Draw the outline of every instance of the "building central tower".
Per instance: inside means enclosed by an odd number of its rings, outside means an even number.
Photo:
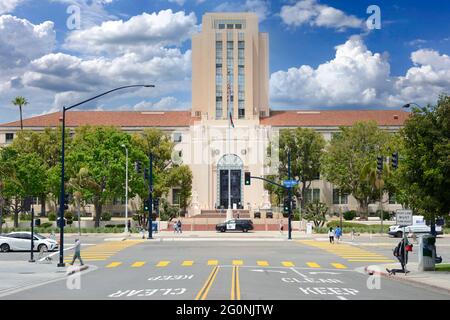
[[[208,120],[222,120],[227,118],[230,111],[234,119],[256,120],[260,118],[269,116],[269,96],[268,43],[268,34],[259,32],[257,15],[253,13],[208,13],[203,16],[201,33],[194,35],[192,39],[192,110],[193,116],[206,116]]]

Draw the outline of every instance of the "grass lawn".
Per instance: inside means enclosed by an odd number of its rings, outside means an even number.
[[[436,264],[435,269],[437,271],[445,271],[450,272],[450,264],[448,263],[444,263],[446,264]]]

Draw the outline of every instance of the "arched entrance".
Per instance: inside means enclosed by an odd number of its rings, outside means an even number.
[[[243,192],[242,194],[243,186],[243,161],[237,155],[233,154],[226,154],[218,161],[217,168],[217,199],[218,207],[226,209],[228,208],[228,198],[229,194],[228,192],[229,172],[231,172],[231,208],[233,208],[233,204],[236,204],[237,208],[242,208],[243,200]]]

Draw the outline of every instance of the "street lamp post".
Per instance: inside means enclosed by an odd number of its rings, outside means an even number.
[[[156,87],[153,85],[131,85],[127,86],[124,86],[113,89],[68,107],[63,107],[62,126],[62,136],[61,159],[61,171],[60,194],[60,206],[59,210],[60,230],[59,256],[58,267],[65,267],[64,258],[64,219],[65,185],[65,178],[64,180],[65,172],[65,128],[66,112],[76,107],[110,93],[120,90],[128,88],[139,87],[145,87],[147,88],[152,87]]]
[[[128,149],[125,144],[120,145],[124,148],[125,148],[126,154],[126,170],[125,189],[125,232],[127,235],[129,231],[128,228]]]

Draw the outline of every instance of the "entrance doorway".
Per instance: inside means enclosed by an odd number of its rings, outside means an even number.
[[[228,207],[229,189],[228,191],[229,173],[231,174],[231,208],[233,208],[234,203],[238,209],[243,209],[243,199],[242,194],[243,182],[242,178],[243,166],[243,162],[237,155],[229,154],[222,157],[219,161],[217,167],[218,177],[217,181],[218,183],[217,188],[218,192],[217,199],[218,199],[217,203],[219,208],[227,209]]]

